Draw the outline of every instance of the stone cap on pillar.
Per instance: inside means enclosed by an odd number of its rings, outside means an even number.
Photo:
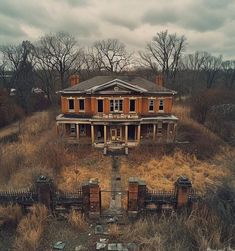
[[[89,180],[89,185],[98,185],[99,183],[99,182],[98,178],[93,179],[95,178],[93,178]]]
[[[139,181],[140,180],[136,177],[130,177],[128,180],[129,183],[138,183]]]
[[[46,176],[42,175],[41,175],[37,178],[36,182],[39,183],[51,183],[52,181],[52,179]]]
[[[176,186],[179,187],[192,187],[192,184],[190,180],[185,176],[180,176],[175,183]]]

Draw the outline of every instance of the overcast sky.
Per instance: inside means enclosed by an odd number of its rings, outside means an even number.
[[[235,58],[235,0],[0,0],[0,44],[13,43],[17,43],[26,39],[34,41],[42,35],[49,32],[63,31],[67,31],[74,35],[80,42],[83,45],[89,44],[96,40],[108,38],[117,38],[126,44],[129,49],[137,51],[143,49],[146,42],[150,40],[157,32],[167,29],[171,32],[175,32],[180,35],[185,35],[188,43],[187,52],[192,52],[196,50],[205,50],[217,55],[222,53],[225,59]]]

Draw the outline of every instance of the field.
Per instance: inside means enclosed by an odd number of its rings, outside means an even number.
[[[0,145],[0,190],[26,188],[32,185],[37,177],[42,174],[52,177],[59,190],[74,191],[84,182],[92,178],[99,178],[102,189],[110,189],[111,165],[111,158],[103,155],[101,151],[95,150],[88,146],[70,146],[57,137],[54,123],[55,111],[44,111],[27,118],[22,122],[17,141]],[[205,194],[209,187],[219,187],[226,180],[233,182],[235,162],[235,150],[227,145],[219,138],[202,126],[189,118],[189,108],[177,105],[174,112],[180,119],[178,130],[178,143],[173,146],[147,145],[131,150],[129,156],[120,158],[122,183],[123,189],[127,188],[128,177],[135,176],[146,181],[149,188],[154,189],[171,190],[176,179],[181,175],[186,175],[192,180],[194,188]],[[13,206],[6,208],[0,208],[0,250],[10,250],[14,247],[24,246],[24,250],[45,250],[53,243],[63,238],[69,242],[70,235],[74,239],[78,230],[81,238],[77,238],[75,242],[71,243],[73,249],[79,243],[90,243],[88,233],[89,227],[85,225],[79,215],[71,215],[68,221],[57,222],[54,218],[49,217],[45,209],[41,207],[34,208],[29,214],[25,215]],[[197,215],[193,215],[188,222],[184,215],[170,220],[178,226],[182,225],[192,234],[176,242],[178,232],[172,230],[172,239],[168,241],[166,234],[171,224],[169,219],[143,219],[125,228],[118,234],[118,238],[125,241],[127,239],[143,243],[143,250],[187,250],[191,237],[195,242],[196,250],[202,250],[207,245],[219,247],[224,243],[222,233],[224,233],[223,226],[216,230],[211,228],[205,228],[206,238],[204,233],[194,234],[196,225],[200,224]],[[215,213],[210,217],[205,215],[205,222],[217,226],[221,224],[220,218]],[[131,231],[127,228],[137,228],[139,232]],[[155,232],[159,233],[158,237],[149,233]],[[180,226],[179,232],[185,231]],[[153,249],[154,244],[159,249]],[[57,227],[56,233],[52,230]],[[200,208],[200,213],[205,212]],[[6,214],[12,216],[6,218]],[[62,225],[66,226],[66,232]],[[191,228],[186,224],[192,224]],[[170,243],[168,247],[165,243]]]

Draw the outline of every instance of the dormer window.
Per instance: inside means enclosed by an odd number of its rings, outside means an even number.
[[[74,99],[73,98],[69,98],[68,100],[69,112],[74,112]]]
[[[154,110],[154,99],[149,99],[149,112],[153,112]]]
[[[164,101],[165,100],[161,99],[159,101],[159,111],[162,111],[163,113],[164,109]]]

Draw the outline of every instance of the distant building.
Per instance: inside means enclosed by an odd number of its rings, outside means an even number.
[[[175,141],[176,134],[177,118],[171,114],[173,101],[173,97],[176,93],[175,91],[168,89],[163,86],[163,80],[161,76],[156,76],[156,84],[140,77],[130,76],[98,76],[79,83],[79,76],[74,75],[70,79],[71,87],[60,91],[61,95],[61,110],[62,114],[58,115],[56,119],[58,134],[71,142],[90,142],[93,146],[98,147],[113,146],[117,145],[125,147],[133,147],[145,142],[161,142],[170,143]]]

